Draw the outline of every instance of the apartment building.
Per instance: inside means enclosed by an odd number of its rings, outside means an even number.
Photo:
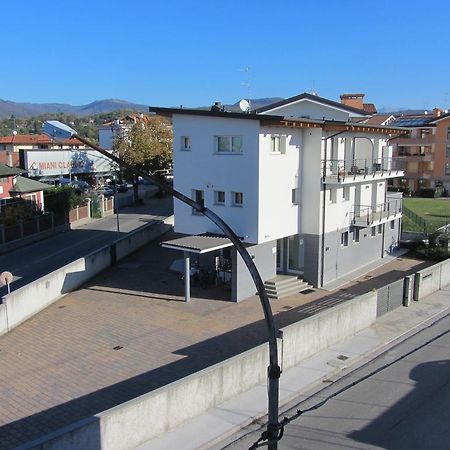
[[[405,159],[405,173],[403,177],[394,181],[394,187],[409,188],[413,193],[422,188],[432,188],[438,186],[444,186],[449,192],[450,188],[450,114],[442,112],[439,108],[435,108],[432,114],[410,115],[397,118],[393,125],[411,130],[409,136],[392,140],[394,156]]]
[[[302,278],[313,286],[323,286],[383,257],[395,248],[398,242],[401,216],[401,195],[387,193],[387,180],[403,176],[403,171],[396,165],[389,142],[393,136],[406,135],[407,130],[387,125],[370,125],[362,122],[371,115],[364,110],[305,93],[248,113],[231,113],[214,108],[210,111],[151,107],[150,112],[172,117],[174,137],[174,188],[202,203],[222,217],[245,242],[264,280],[270,280],[280,273]],[[175,231],[191,235],[218,234],[213,223],[179,201],[175,201]],[[239,256],[233,255],[233,300],[238,301],[255,293],[250,277],[246,274]]]

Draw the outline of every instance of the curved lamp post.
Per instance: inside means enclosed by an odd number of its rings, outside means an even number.
[[[45,134],[56,139],[63,139],[76,138],[108,158],[154,184],[205,216],[221,229],[224,234],[229,238],[242,258],[252,278],[258,293],[263,310],[267,328],[269,349],[268,384],[268,423],[267,430],[262,436],[268,446],[268,450],[276,450],[278,441],[282,434],[282,429],[278,419],[279,381],[281,371],[278,361],[277,339],[278,335],[268,297],[261,277],[254,262],[239,238],[226,222],[212,211],[179,192],[167,183],[127,163],[116,156],[80,136],[70,127],[58,121],[46,121],[43,125],[43,130]]]

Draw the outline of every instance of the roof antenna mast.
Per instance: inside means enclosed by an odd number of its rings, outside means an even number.
[[[247,99],[249,106],[249,110],[251,110],[251,102],[250,98],[251,92],[251,69],[250,67],[246,67],[240,70],[245,73],[245,81],[241,83],[241,85],[247,88]]]

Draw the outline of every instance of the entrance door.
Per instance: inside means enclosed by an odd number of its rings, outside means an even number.
[[[279,239],[277,240],[276,255],[276,265],[277,271],[282,271],[283,269],[283,239]]]
[[[287,260],[288,264],[287,268],[288,272],[297,273],[303,273],[304,269],[304,240],[302,235],[295,235],[288,238],[288,256]]]

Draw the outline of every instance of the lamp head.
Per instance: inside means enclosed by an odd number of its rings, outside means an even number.
[[[56,139],[69,139],[74,136],[77,132],[70,127],[58,121],[53,120],[51,121],[44,121],[42,128],[44,133],[50,137]]]

